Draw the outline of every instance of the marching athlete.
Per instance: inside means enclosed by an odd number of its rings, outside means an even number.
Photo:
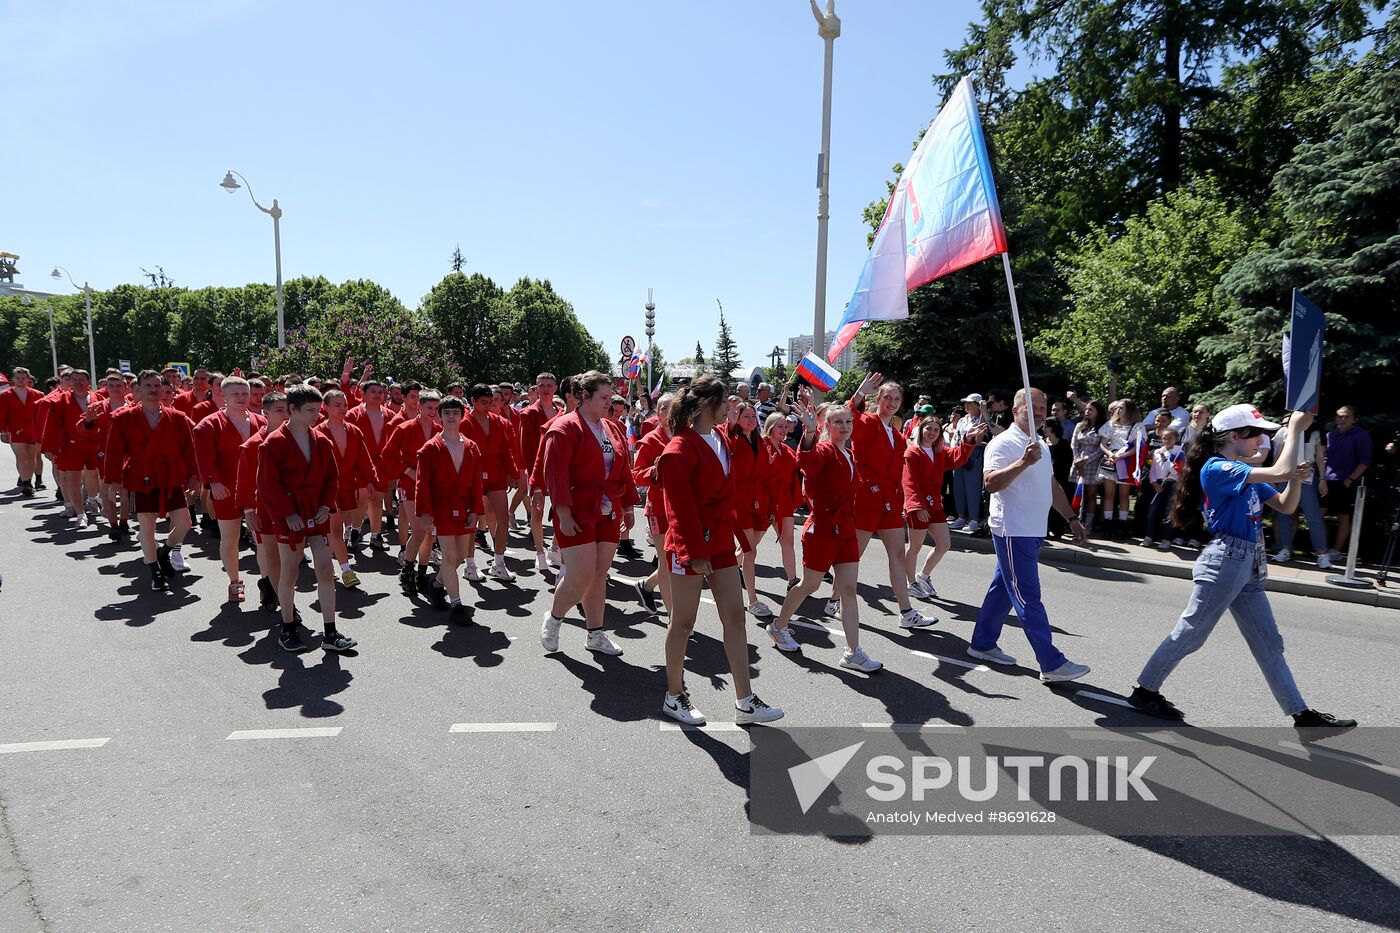
[[[507,582],[515,581],[515,576],[506,565],[509,528],[507,516],[508,488],[518,480],[520,471],[511,424],[507,418],[492,411],[493,402],[499,397],[499,391],[482,382],[471,387],[471,411],[461,425],[464,434],[478,449],[484,492],[485,512],[475,508],[476,514],[485,516],[493,550],[489,571],[492,577]],[[467,580],[481,580],[474,554],[475,537],[467,546],[464,575]]]
[[[271,392],[264,395],[260,411],[266,422],[240,448],[235,494],[236,502],[252,535],[260,574],[258,582],[261,609],[272,612],[278,610],[277,583],[280,577],[280,559],[271,516],[260,506],[257,491],[257,474],[260,450],[268,435],[285,424],[288,418],[287,400],[283,393]]]
[[[767,499],[774,529],[779,543],[788,590],[797,586],[799,581],[794,540],[794,519],[796,510],[803,500],[797,455],[786,442],[794,423],[785,415],[774,411],[764,422],[765,447],[764,454],[767,459]]]
[[[228,577],[228,602],[243,602],[245,596],[239,568],[240,526],[242,515],[236,495],[240,448],[265,422],[261,415],[248,410],[251,389],[242,377],[228,377],[222,381],[221,395],[225,402],[225,409],[210,414],[195,425],[193,432],[194,449],[201,483],[207,490],[213,518],[218,524],[221,562]]]
[[[760,619],[772,618],[772,608],[757,598],[756,583],[756,544],[770,524],[770,511],[767,499],[768,478],[767,474],[768,460],[755,409],[750,403],[741,402],[736,420],[727,426],[726,433],[731,453],[730,472],[735,484],[734,505],[737,531],[743,536],[742,577],[747,596],[748,612]]]
[[[670,392],[661,396],[657,403],[658,424],[643,437],[637,448],[633,469],[633,479],[638,488],[647,490],[643,516],[648,524],[648,533],[657,555],[657,569],[644,580],[637,581],[635,585],[639,597],[646,609],[653,614],[657,613],[656,591],[659,587],[662,602],[668,614],[671,610],[670,576],[665,557],[665,526],[664,490],[656,473],[656,461],[672,437],[668,421],[674,397]]]
[[[470,623],[470,615],[461,602],[460,585],[456,570],[472,544],[477,520],[483,509],[483,478],[487,472],[478,446],[460,431],[467,413],[461,398],[451,396],[441,401],[438,408],[441,431],[427,442],[419,452],[415,496],[418,518],[437,538],[443,554],[439,574],[445,589],[446,603],[440,590],[432,589],[429,594],[436,606],[449,608],[449,621],[458,624]]]
[[[98,469],[101,435],[93,426],[100,411],[98,401],[89,394],[90,383],[86,370],[73,370],[71,374],[71,389],[51,405],[41,444],[42,453],[52,460],[58,472],[58,480],[66,502],[64,516],[75,518],[78,530],[87,527],[89,512],[95,513],[100,510]]]
[[[34,386],[33,378],[28,368],[16,367],[11,374],[10,389],[0,394],[0,441],[9,444],[15,459],[21,494],[26,498],[33,498],[35,491],[35,479],[41,464],[39,448],[41,438],[34,435],[35,409],[42,395]],[[39,475],[40,489],[43,478]]]
[[[441,583],[429,580],[428,571],[432,550],[432,537],[425,524],[417,522],[415,502],[418,454],[424,444],[440,431],[437,420],[440,398],[437,393],[415,389],[404,397],[414,399],[417,414],[396,424],[386,449],[385,458],[391,474],[399,477],[399,494],[401,514],[399,533],[403,546],[400,553],[400,584],[406,595],[414,595],[422,587],[432,590],[441,588]]]
[[[522,467],[534,464],[547,426],[557,417],[564,414],[564,409],[554,398],[559,386],[553,373],[544,372],[538,375],[536,381],[539,398],[520,413],[520,435],[522,456]],[[511,506],[512,513],[523,494],[529,508],[531,531],[536,549],[536,567],[542,575],[549,567],[545,552],[543,525],[543,507],[532,494],[533,489],[527,489],[517,496],[517,503]]]
[[[385,451],[394,426],[399,420],[398,416],[385,406],[386,390],[380,381],[371,379],[362,383],[363,402],[350,410],[346,416],[346,422],[358,428],[369,451],[376,474],[380,480],[375,492],[366,498],[372,550],[388,550],[388,544],[383,529],[384,516],[392,513],[392,498],[394,494],[396,477],[386,469]],[[353,515],[350,525],[350,544],[352,548],[359,547],[364,512]]]
[[[945,472],[965,465],[976,452],[980,438],[989,430],[983,421],[961,436],[962,442],[950,449],[945,441],[941,420],[935,415],[926,415],[920,421],[904,453],[903,494],[903,510],[909,537],[904,566],[910,592],[914,595],[930,599],[938,597],[929,575],[951,547],[951,537],[943,504],[943,480]],[[920,572],[916,573],[917,558],[926,535],[932,537],[933,549]]]
[[[356,589],[361,583],[349,560],[347,529],[356,527],[356,516],[362,517],[380,482],[371,452],[361,431],[347,420],[348,398],[343,390],[333,389],[323,394],[323,418],[314,429],[329,439],[337,462],[337,486],[335,511],[331,518],[330,545],[340,572],[340,582],[348,589]]]

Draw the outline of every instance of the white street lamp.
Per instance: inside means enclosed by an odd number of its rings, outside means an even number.
[[[812,12],[818,22],[819,34],[825,43],[821,152],[818,161],[818,183],[819,193],[815,304],[814,311],[813,348],[816,355],[823,356],[825,349],[825,320],[827,265],[827,239],[829,207],[829,164],[834,41],[840,34],[840,22],[834,11],[835,0],[827,0],[825,15],[820,11],[815,0],[810,0]]]
[[[87,322],[86,326],[89,349],[90,364],[89,371],[90,379],[95,383],[98,377],[95,362],[95,347],[91,300],[91,289],[86,280],[80,287],[65,267],[55,266],[50,275],[56,280],[61,280],[65,275],[75,288],[81,288],[85,296],[86,314]],[[56,341],[54,348],[55,358],[55,371],[57,370]],[[50,307],[51,327],[51,340],[53,315]]]
[[[246,185],[251,200],[258,209],[272,217],[274,229],[274,240],[276,271],[277,333],[277,341],[279,349],[285,347],[283,291],[280,246],[280,219],[283,213],[275,197],[270,208],[265,207],[257,201],[246,178],[239,173],[229,170],[219,186],[231,193]],[[235,176],[243,183],[241,187]]]
[[[57,376],[58,365],[56,347],[56,339],[53,308],[51,301],[47,305],[48,314],[50,319],[50,336],[54,375]],[[23,305],[28,306],[32,305],[32,298],[28,295],[24,295],[21,300]]]

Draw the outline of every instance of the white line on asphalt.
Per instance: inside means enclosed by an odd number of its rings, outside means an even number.
[[[1124,699],[1107,695],[1084,689],[1079,689],[1074,692],[1074,696],[1086,698],[1106,702],[1128,708],[1132,708],[1131,703]]]
[[[449,733],[488,733],[511,732],[552,732],[557,730],[557,722],[484,722],[482,723],[455,723],[449,728]]]
[[[729,731],[742,731],[738,723],[732,722],[710,722],[700,726],[691,726],[678,723],[670,723],[663,722],[658,723],[660,732],[685,731],[704,731],[708,732]]]
[[[226,741],[241,740],[328,737],[338,736],[344,727],[312,727],[308,728],[295,728],[252,730],[235,731],[226,736]]]
[[[1312,746],[1306,747],[1297,743],[1282,741],[1278,743],[1280,747],[1303,752],[1308,755],[1315,755],[1330,758],[1379,771],[1388,775],[1400,777],[1400,769],[1364,760],[1350,755]]]
[[[711,605],[716,605],[713,599],[709,597],[701,595],[700,599],[701,601],[707,603]]]
[[[830,634],[845,636],[842,630],[814,623],[807,622],[796,619],[790,619],[788,624],[797,626],[826,632]]]
[[[1099,729],[1089,730],[1069,730],[1068,735],[1072,738],[1093,741],[1129,741],[1146,742],[1152,744],[1164,744],[1179,745],[1179,739],[1172,733],[1165,731],[1142,732],[1138,733],[1109,729]]]
[[[976,671],[988,671],[991,669],[986,665],[960,660],[916,650],[912,650],[911,653],[916,656],[931,659]]]
[[[918,732],[928,729],[955,729],[961,731],[964,727],[949,723],[878,723],[866,722],[860,724],[861,728],[897,732]]]
[[[22,743],[0,744],[0,754],[87,748],[98,748],[103,746],[109,741],[110,737],[101,738],[43,741]]]

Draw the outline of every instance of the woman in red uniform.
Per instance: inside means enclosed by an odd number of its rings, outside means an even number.
[[[611,377],[596,370],[579,376],[574,390],[580,403],[576,411],[554,419],[545,434],[543,469],[546,489],[553,505],[555,541],[561,552],[563,568],[556,582],[552,605],[542,622],[541,641],[547,652],[557,651],[564,612],[582,601],[586,621],[588,650],[609,655],[623,654],[603,630],[606,601],[606,578],[624,525],[632,525],[634,504],[640,499],[632,478],[625,434],[607,415],[612,393]]]
[[[904,511],[909,537],[904,567],[910,593],[930,600],[938,595],[930,580],[930,573],[950,548],[951,540],[942,498],[944,472],[963,466],[977,450],[979,438],[988,430],[984,422],[963,436],[962,443],[950,449],[945,442],[941,420],[929,414],[921,420],[904,455],[905,468],[903,477]],[[926,533],[933,538],[933,550],[926,560],[922,572],[915,574],[916,562]]]
[[[213,517],[218,523],[221,561],[229,579],[227,599],[231,602],[244,602],[244,588],[239,569],[239,543],[242,514],[236,499],[237,475],[240,447],[265,423],[260,414],[249,411],[250,387],[242,377],[228,377],[222,380],[221,394],[225,402],[223,410],[212,413],[197,423],[193,431],[193,441],[201,483],[208,491]]]
[[[337,479],[336,459],[329,439],[312,430],[320,414],[322,395],[316,388],[300,384],[289,387],[287,394],[289,420],[269,435],[260,447],[257,480],[258,503],[266,511],[276,538],[280,568],[277,590],[282,616],[282,631],[278,642],[287,652],[301,652],[306,646],[297,629],[294,600],[304,547],[310,544],[323,623],[323,649],[342,653],[356,647],[356,641],[337,630],[335,618],[335,579],[329,542],[330,516],[335,510]]]
[[[472,410],[462,424],[463,433],[479,450],[484,494],[485,514],[494,553],[488,571],[496,579],[508,582],[515,581],[515,576],[507,567],[505,559],[508,543],[507,497],[509,488],[517,481],[520,469],[516,456],[514,433],[509,419],[492,411],[500,397],[499,391],[482,382],[472,386],[470,395]],[[481,577],[474,555],[475,539],[468,544],[464,573],[464,579],[479,581]]]
[[[800,649],[787,624],[806,597],[817,590],[827,569],[833,571],[835,592],[841,603],[841,620],[848,647],[840,660],[840,666],[869,673],[883,666],[869,656],[859,644],[859,621],[856,594],[859,555],[853,502],[860,483],[856,464],[848,445],[855,415],[846,407],[834,405],[828,408],[820,441],[814,443],[817,418],[804,406],[794,406],[803,420],[804,433],[798,457],[811,510],[802,534],[804,575],[799,585],[788,592],[777,619],[767,629],[778,649],[788,652]]]
[[[191,523],[185,492],[193,493],[200,487],[189,419],[180,412],[159,403],[163,381],[155,370],[143,370],[137,377],[140,405],[124,408],[112,415],[101,469],[105,483],[118,486],[131,495],[137,516],[143,556],[151,574],[153,588],[160,592],[169,589],[168,576],[188,570],[180,547]],[[158,518],[169,515],[170,530],[165,543],[157,547],[155,536]]]
[[[17,367],[12,371],[10,389],[0,393],[0,442],[9,444],[15,458],[21,494],[26,498],[34,497],[34,479],[40,467],[39,437],[34,436],[35,409],[42,393],[35,389],[31,373],[27,368]]]
[[[786,415],[775,412],[769,415],[764,425],[765,446],[764,453],[767,459],[767,499],[774,529],[780,546],[788,590],[798,585],[798,576],[794,540],[794,517],[796,509],[803,499],[797,456],[786,442],[793,425]]]
[[[665,648],[667,684],[662,713],[686,725],[704,724],[705,715],[694,707],[684,683],[685,653],[696,619],[702,585],[707,579],[723,628],[723,642],[735,689],[735,716],[738,723],[762,723],[781,719],[784,710],[766,705],[751,689],[749,670],[749,646],[744,628],[743,592],[736,553],[740,538],[735,515],[731,448],[722,428],[726,409],[725,383],[707,374],[681,389],[671,407],[669,423],[672,436],[655,466],[664,492],[666,571],[670,574],[671,608]]]
[[[260,450],[266,438],[289,420],[286,396],[279,392],[264,393],[260,408],[266,423],[239,448],[239,464],[236,478],[235,499],[253,539],[260,576],[258,582],[261,610],[273,612],[278,611],[277,582],[280,576],[279,554],[270,516],[259,504],[257,492],[257,473]]]
[[[334,557],[339,567],[341,583],[348,589],[356,589],[360,584],[358,576],[350,566],[345,528],[357,528],[357,516],[362,517],[371,497],[375,496],[380,482],[371,452],[360,429],[348,422],[349,399],[343,390],[333,389],[324,394],[323,413],[327,416],[315,426],[315,430],[330,439],[337,463],[338,482],[336,496],[336,509],[331,518],[330,543]]]
[[[441,432],[428,441],[419,452],[415,496],[418,517],[428,525],[440,544],[442,555],[439,577],[444,583],[446,599],[434,588],[429,594],[439,608],[449,608],[450,623],[467,624],[472,620],[460,599],[460,582],[455,571],[473,542],[476,524],[483,507],[483,477],[485,470],[480,448],[462,433],[466,407],[460,399],[452,395],[439,403]]]
[[[655,467],[658,458],[671,438],[668,420],[674,397],[669,392],[658,399],[656,413],[657,423],[645,435],[637,446],[633,469],[634,482],[640,488],[648,489],[643,515],[647,522],[649,538],[657,553],[657,568],[648,578],[635,582],[635,588],[645,608],[652,614],[657,614],[656,592],[659,587],[662,602],[668,614],[671,610],[670,575],[666,567],[664,538],[665,530],[664,491],[657,477]]]
[[[556,401],[555,394],[559,387],[555,375],[546,372],[538,375],[536,380],[537,400],[520,412],[520,435],[522,451],[522,465],[533,466],[541,449],[545,432],[552,420],[565,413],[564,406]],[[542,575],[547,571],[549,564],[546,557],[543,533],[543,507],[541,498],[533,495],[534,489],[526,489],[521,497],[528,496],[531,530],[537,552],[536,559],[537,568]]]
[[[772,618],[772,608],[758,599],[756,588],[756,543],[770,524],[767,497],[767,455],[760,431],[756,411],[751,404],[744,402],[739,405],[737,418],[726,426],[726,433],[732,455],[730,472],[735,482],[734,505],[737,529],[743,537],[742,578],[745,587],[748,612],[760,619]]]
[[[854,417],[851,451],[856,463],[859,482],[856,493],[855,509],[858,555],[862,554],[873,536],[878,535],[885,549],[891,586],[901,614],[899,627],[908,629],[934,625],[937,620],[925,616],[911,605],[904,570],[903,467],[906,444],[894,420],[902,402],[902,390],[897,383],[883,381],[881,373],[867,374],[847,404]],[[866,411],[866,396],[878,387],[875,414]]]

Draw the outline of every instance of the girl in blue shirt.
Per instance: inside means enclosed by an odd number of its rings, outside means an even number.
[[[1298,727],[1351,728],[1357,723],[1309,708],[1301,696],[1284,655],[1284,645],[1265,593],[1267,559],[1262,531],[1262,508],[1265,504],[1281,513],[1293,514],[1299,502],[1302,482],[1312,473],[1312,464],[1298,461],[1298,445],[1313,417],[1309,412],[1294,412],[1282,451],[1273,466],[1264,468],[1263,435],[1280,428],[1249,405],[1234,405],[1218,413],[1191,444],[1173,503],[1173,518],[1181,528],[1188,524],[1189,503],[1198,495],[1211,538],[1194,565],[1192,594],[1173,631],[1157,648],[1143,670],[1129,699],[1133,707],[1152,716],[1177,721],[1185,719],[1181,711],[1160,693],[1161,685],[1178,664],[1203,645],[1227,609],[1233,615],[1276,700]],[[1281,495],[1272,484],[1287,482]]]

